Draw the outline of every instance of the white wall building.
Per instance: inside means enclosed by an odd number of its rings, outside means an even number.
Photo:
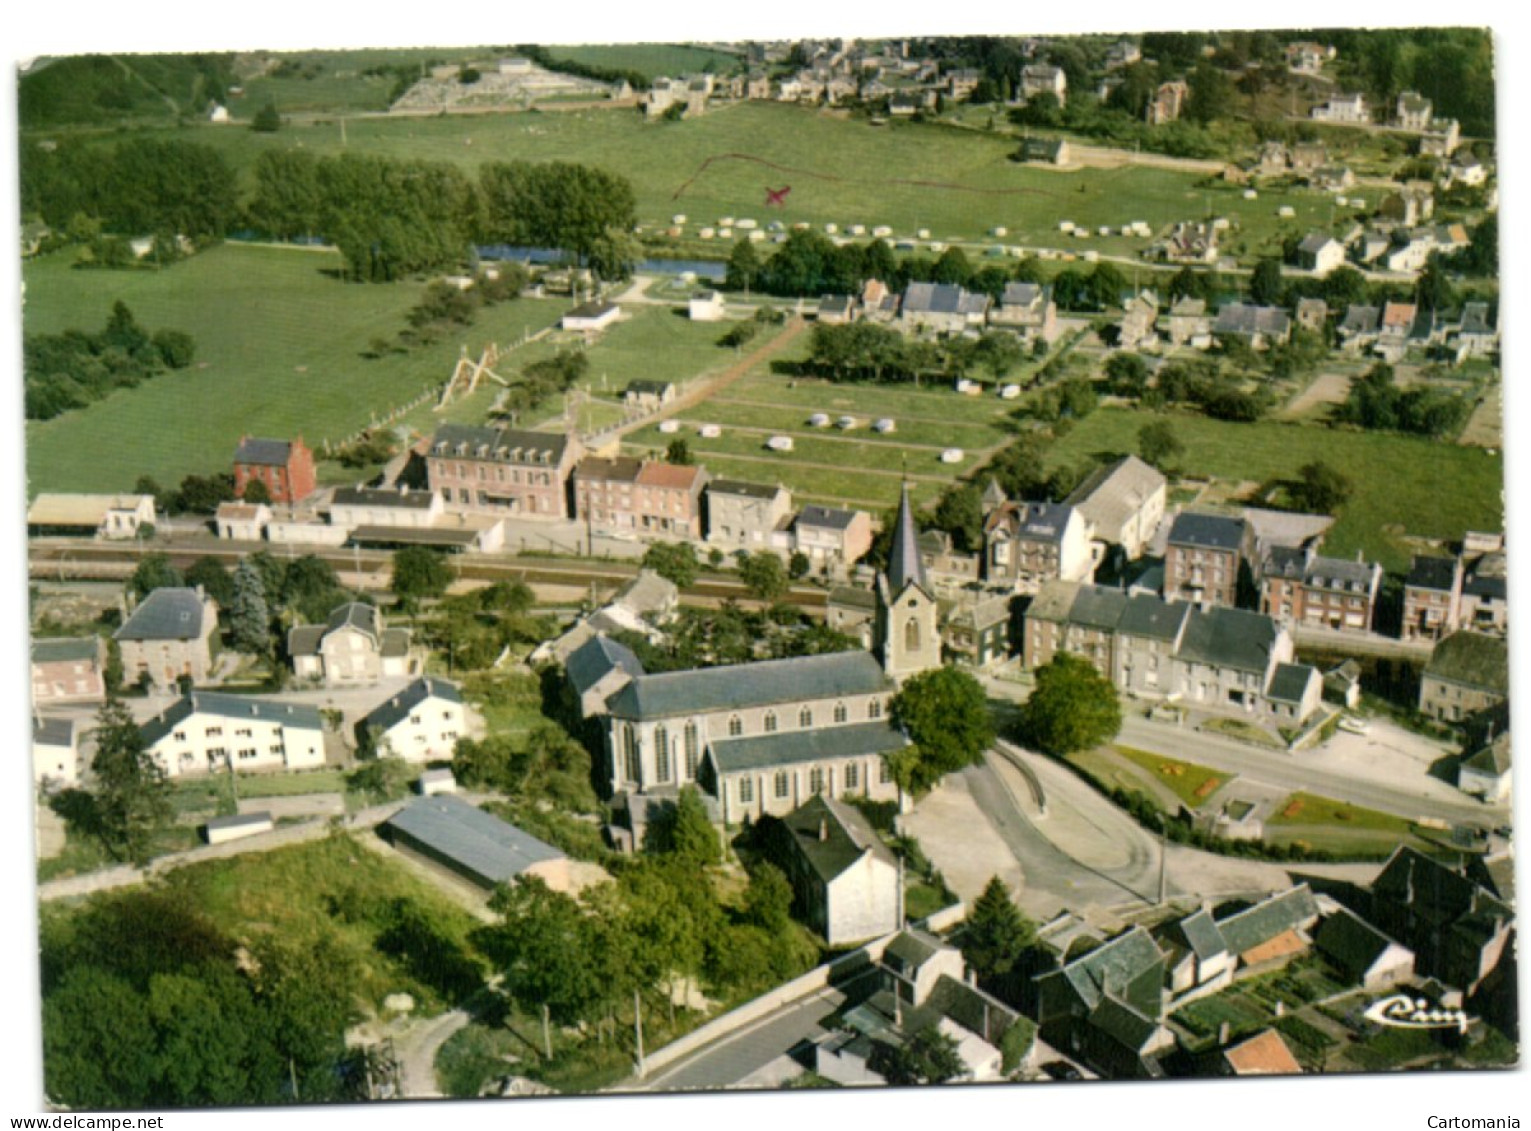
[[[214,692],[196,691],[189,693],[139,727],[148,752],[160,763],[168,777],[211,772],[231,766],[238,771],[314,769],[325,765],[323,723],[318,709],[311,706]]]

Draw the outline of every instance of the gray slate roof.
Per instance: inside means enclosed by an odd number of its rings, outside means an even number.
[[[208,820],[205,824],[205,828],[209,831],[214,831],[266,825],[270,825],[274,822],[271,813],[267,811],[254,812],[215,817]]]
[[[1084,1004],[1093,1009],[1107,994],[1120,998],[1125,996],[1129,986],[1155,964],[1163,961],[1164,955],[1147,931],[1139,925],[1131,929],[1062,967],[1060,972],[1069,981]]]
[[[892,752],[908,746],[908,739],[884,720],[859,724],[830,726],[745,737],[713,740],[710,745],[713,758],[720,774],[750,770],[767,769],[808,762],[842,759]]]
[[[1320,912],[1311,891],[1305,883],[1272,897],[1247,909],[1217,921],[1217,925],[1233,954],[1243,954],[1317,917]]]
[[[602,634],[597,634],[570,654],[565,664],[566,673],[577,694],[582,695],[613,670],[619,669],[634,677],[644,675],[644,669],[636,654],[626,647]]]
[[[917,969],[940,951],[943,945],[938,938],[916,928],[905,928],[884,949],[884,963],[890,958],[894,959],[901,970],[907,972]]]
[[[1148,594],[1137,594],[1128,598],[1117,625],[1118,632],[1134,636],[1169,641],[1177,640],[1187,620],[1193,611],[1192,606],[1182,603],[1167,602]]]
[[[863,816],[850,805],[817,794],[782,819],[793,845],[819,879],[828,884],[868,853],[892,867],[897,867],[896,858],[876,834]]]
[[[1205,611],[1194,611],[1183,635],[1178,655],[1181,659],[1200,662],[1215,666],[1264,673],[1269,663],[1277,633],[1276,623],[1268,617],[1256,613],[1224,607],[1214,607]]]
[[[31,647],[31,662],[35,664],[63,662],[95,662],[99,656],[100,642],[96,636],[75,638],[33,640]]]
[[[32,733],[32,745],[61,746],[73,747],[74,743],[74,720],[62,718],[34,718]]]
[[[289,441],[253,438],[244,438],[237,447],[235,455],[235,463],[272,466],[283,466],[287,464],[292,445]]]
[[[563,858],[562,852],[450,793],[414,799],[386,823],[386,827],[403,833],[490,883],[508,882],[535,864]]]
[[[1262,307],[1240,303],[1232,303],[1220,308],[1212,332],[1222,334],[1239,334],[1248,335],[1259,334],[1280,336],[1288,332],[1290,325],[1290,317],[1284,310],[1274,307]]]
[[[1278,663],[1266,691],[1267,698],[1280,702],[1293,703],[1300,703],[1304,697],[1311,682],[1321,678],[1317,670],[1311,666],[1300,664]]]
[[[991,303],[988,295],[970,293],[958,285],[924,282],[911,282],[907,286],[902,299],[902,310],[912,313],[950,314],[983,314]]]
[[[1176,516],[1172,524],[1168,540],[1170,545],[1176,545],[1232,551],[1239,551],[1243,544],[1246,527],[1243,520],[1226,516],[1185,512]]]
[[[1456,561],[1452,558],[1416,555],[1413,559],[1405,583],[1409,587],[1450,593],[1455,583]]]
[[[1167,480],[1159,471],[1136,456],[1128,455],[1110,464],[1097,468],[1064,500],[1065,504],[1074,507],[1098,528],[1114,532],[1139,510],[1148,499],[1167,486]]]
[[[874,657],[865,651],[855,650],[686,671],[650,674],[638,677],[611,698],[609,707],[613,716],[636,719],[653,718],[888,691],[893,685]]]
[[[718,494],[733,495],[768,500],[773,499],[782,488],[764,484],[728,479],[715,479],[708,482],[706,489],[709,494]]]
[[[240,696],[218,692],[197,690],[186,694],[157,715],[140,725],[140,733],[146,745],[151,746],[173,732],[183,722],[194,715],[210,715],[232,720],[252,719],[302,729],[322,730],[323,723],[319,708],[310,705],[289,703],[261,697]]]
[[[918,530],[912,512],[907,483],[902,486],[901,499],[891,546],[887,574],[889,592],[895,596],[902,592],[907,585],[914,584],[929,593],[929,586],[918,544]]]
[[[466,458],[501,460],[505,462],[558,464],[565,452],[568,441],[566,434],[558,433],[453,424],[438,426],[432,440],[431,451],[437,454],[462,456]],[[521,453],[519,458],[513,458],[517,450]]]
[[[409,716],[415,707],[431,698],[462,704],[463,700],[459,686],[453,682],[433,677],[423,677],[416,680],[372,710],[364,719],[365,725],[378,727],[385,731],[390,729]]]
[[[873,591],[853,586],[836,586],[830,590],[828,597],[828,605],[872,611],[876,609],[877,597]]]
[[[1354,981],[1359,981],[1393,942],[1388,937],[1344,907],[1321,922],[1314,939],[1315,948],[1333,962]]]
[[[1124,591],[1095,585],[1081,585],[1069,611],[1069,620],[1073,623],[1094,628],[1109,630],[1116,628],[1127,605],[1128,597]]]
[[[803,507],[797,519],[797,525],[844,531],[853,523],[858,512],[839,508],[831,508],[816,504],[810,504]]]
[[[204,599],[195,588],[166,588],[154,589],[129,618],[113,635],[117,641],[182,641],[195,639],[201,636],[203,628]]]
[[[1204,961],[1227,952],[1228,946],[1210,912],[1203,907],[1180,921],[1179,925],[1180,931],[1192,951],[1198,959]]]
[[[1337,330],[1342,334],[1373,334],[1379,332],[1381,321],[1381,311],[1379,307],[1370,305],[1350,304]]]
[[[331,506],[352,506],[385,507],[413,510],[429,510],[433,501],[433,493],[429,491],[413,491],[402,489],[355,487],[340,487],[333,492]]]
[[[1425,669],[1424,676],[1504,694],[1508,692],[1508,659],[1507,644],[1504,639],[1470,632],[1458,632],[1438,642]]]

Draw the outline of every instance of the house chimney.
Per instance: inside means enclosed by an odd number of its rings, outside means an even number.
[[[818,839],[822,842],[827,841],[828,835],[827,818],[821,816],[819,827]]]
[[[1226,1046],[1229,1042],[1231,1030],[1229,1021],[1224,1021],[1219,1025],[1218,1034],[1218,1040],[1219,1046]]]

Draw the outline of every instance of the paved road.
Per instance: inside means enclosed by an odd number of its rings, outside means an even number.
[[[845,995],[836,989],[825,989],[807,998],[784,1007],[759,1021],[642,1081],[630,1081],[620,1090],[659,1091],[714,1090],[734,1085],[757,1072],[799,1043],[824,1031],[820,1023],[844,1003]]]
[[[1401,773],[1394,784],[1338,770],[1327,764],[1323,748],[1295,753],[1262,748],[1129,715],[1124,721],[1119,740],[1127,745],[1200,764],[1292,790],[1306,790],[1349,803],[1411,818],[1426,817],[1487,827],[1505,823],[1510,813],[1509,805],[1489,806],[1461,794],[1453,787],[1420,771],[1407,777]]]
[[[435,1059],[441,1047],[449,1037],[467,1025],[471,1019],[467,1013],[457,1010],[453,1010],[436,1017],[396,1039],[395,1047],[401,1067],[401,1079],[403,1098],[413,1099],[442,1097],[435,1073]]]

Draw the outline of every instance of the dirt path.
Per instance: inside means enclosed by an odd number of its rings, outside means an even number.
[[[454,1010],[430,1020],[396,1038],[395,1047],[401,1067],[402,1089],[405,1099],[442,1098],[435,1071],[435,1059],[442,1045],[455,1033],[467,1025],[471,1019],[466,1012]]]
[[[1489,389],[1480,405],[1473,411],[1459,439],[1459,444],[1493,448],[1503,447],[1504,440],[1502,385],[1496,384]]]
[[[791,345],[808,326],[800,315],[790,318],[782,331],[771,340],[719,372],[701,378],[692,382],[667,406],[660,412],[621,424],[599,436],[602,441],[623,437],[634,431],[684,412],[702,403],[716,393],[738,381],[753,369],[765,363]]]
[[[1305,417],[1321,405],[1342,403],[1348,395],[1351,379],[1348,375],[1331,373],[1318,375],[1304,391],[1291,400],[1278,415],[1279,420],[1292,420]]]

